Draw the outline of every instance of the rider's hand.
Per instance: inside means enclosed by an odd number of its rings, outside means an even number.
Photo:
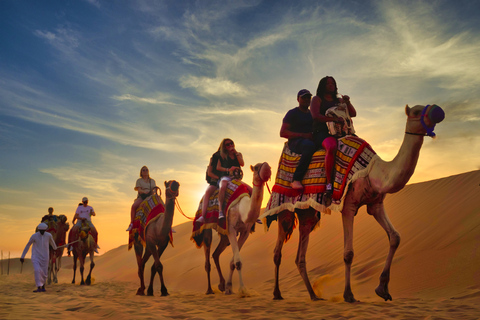
[[[20,258],[20,261],[23,265],[24,262],[24,258]]]

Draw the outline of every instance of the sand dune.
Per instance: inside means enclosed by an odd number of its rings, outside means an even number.
[[[162,257],[165,279],[170,296],[161,298],[159,280],[155,279],[155,297],[140,297],[135,295],[139,283],[134,251],[127,251],[126,244],[95,259],[94,284],[88,287],[71,284],[72,275],[71,258],[65,257],[58,284],[48,286],[46,294],[34,294],[32,267],[27,263],[20,275],[18,260],[10,265],[10,275],[0,277],[0,318],[10,319],[46,317],[51,318],[105,318],[128,319],[134,318],[229,319],[236,317],[256,319],[352,318],[359,319],[411,318],[426,319],[476,319],[480,318],[480,206],[480,170],[427,182],[409,185],[397,194],[387,195],[385,207],[402,240],[393,263],[390,286],[393,301],[385,302],[374,293],[388,250],[388,241],[385,232],[362,207],[355,220],[354,241],[355,256],[352,273],[352,290],[360,303],[350,304],[343,302],[343,238],[340,214],[323,215],[320,227],[312,233],[307,258],[307,269],[318,293],[325,301],[311,302],[294,263],[298,241],[297,230],[284,248],[280,276],[280,284],[284,301],[272,301],[274,276],[273,251],[276,240],[277,226],[275,221],[267,233],[259,225],[256,232],[250,236],[241,253],[244,264],[244,280],[251,296],[243,299],[237,295],[225,296],[216,289],[218,278],[215,267],[212,268],[212,283],[217,294],[207,296],[203,249],[197,249],[190,239],[191,223],[175,226],[174,247],[169,246]],[[221,257],[223,273],[226,275],[232,254],[229,247]],[[145,280],[149,282],[151,259],[148,263]],[[234,276],[234,291],[238,290],[238,278]]]

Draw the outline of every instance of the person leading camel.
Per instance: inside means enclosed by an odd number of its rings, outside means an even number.
[[[133,227],[133,223],[136,211],[139,206],[145,199],[153,194],[155,189],[157,188],[156,183],[154,179],[150,178],[149,171],[148,167],[143,166],[140,171],[140,178],[136,180],[136,184],[134,190],[138,192],[137,197],[131,207],[131,220],[129,225],[126,231],[130,231]]]
[[[48,274],[49,252],[49,246],[51,246],[54,250],[58,249],[55,243],[51,234],[46,231],[48,227],[46,223],[40,223],[37,227],[38,231],[31,236],[24,250],[20,259],[20,260],[23,265],[25,256],[29,249],[33,243],[31,259],[34,269],[34,273],[35,281],[37,289],[32,292],[45,292],[45,284],[47,280]]]
[[[313,120],[313,140],[315,143],[316,149],[323,148],[326,150],[325,159],[326,181],[327,179],[326,193],[331,195],[333,192],[333,183],[335,158],[337,147],[337,138],[330,134],[326,123],[329,122],[343,123],[343,119],[339,118],[329,117],[325,115],[326,111],[330,108],[340,103],[340,99],[338,96],[338,90],[336,82],[334,78],[330,76],[327,76],[321,79],[317,88],[316,95],[311,99],[310,110]],[[346,103],[350,117],[356,117],[356,111],[350,101],[350,97],[345,95],[342,102]]]
[[[219,183],[219,192],[218,196],[219,208],[219,220],[225,217],[224,212],[223,214],[225,193],[229,181],[233,180],[228,174],[233,172],[237,169],[244,166],[244,162],[243,157],[241,153],[236,151],[235,146],[233,140],[227,138],[222,141],[220,148],[220,159],[218,160],[216,169],[220,172],[226,173],[227,175],[222,176]]]
[[[280,130],[280,136],[284,138],[288,139],[288,146],[290,150],[301,155],[301,157],[293,176],[293,181],[291,185],[293,189],[300,190],[304,188],[301,182],[307,170],[312,157],[316,149],[313,140],[311,131],[313,122],[309,107],[312,95],[307,89],[303,89],[298,92],[297,96],[298,106],[288,111],[283,120],[282,126]]]
[[[206,215],[208,208],[208,203],[210,198],[215,191],[219,186],[220,178],[225,174],[217,170],[217,166],[218,162],[221,158],[220,154],[220,150],[223,144],[223,139],[217,151],[211,156],[209,164],[207,168],[207,174],[206,178],[209,185],[208,186],[205,192],[202,203],[202,216],[197,219],[197,223],[201,224],[205,222]]]

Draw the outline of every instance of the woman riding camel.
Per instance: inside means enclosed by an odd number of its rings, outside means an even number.
[[[243,166],[244,166],[244,162],[243,157],[241,153],[236,151],[235,146],[233,140],[227,138],[222,141],[220,148],[220,159],[218,159],[216,167],[217,171],[222,172],[227,175],[222,176],[219,183],[219,188],[220,188],[218,196],[219,206],[219,219],[225,218],[223,211],[224,207],[224,203],[225,193],[228,183],[233,178],[229,174],[233,172]]]
[[[143,166],[140,171],[140,178],[136,180],[136,184],[134,190],[138,192],[136,199],[132,205],[131,210],[131,221],[126,231],[130,231],[133,227],[133,223],[136,211],[140,204],[148,197],[154,194],[156,188],[157,188],[155,180],[150,178],[149,173],[149,169],[145,166]]]
[[[356,110],[350,102],[350,97],[346,95],[338,97],[338,90],[336,82],[334,78],[330,76],[326,76],[320,80],[315,96],[311,100],[310,110],[313,120],[313,139],[317,149],[323,148],[326,150],[325,161],[325,166],[327,183],[326,188],[326,193],[331,195],[333,192],[333,183],[335,158],[337,147],[337,137],[330,135],[326,122],[332,122],[343,123],[344,119],[326,116],[325,114],[328,109],[342,102],[343,101],[347,106],[350,117],[356,117]]]
[[[209,164],[207,168],[207,174],[206,178],[209,185],[206,190],[203,198],[202,205],[202,216],[197,219],[197,223],[204,223],[206,218],[206,214],[208,209],[208,203],[210,198],[215,191],[219,186],[220,178],[226,173],[217,170],[217,166],[218,162],[221,158],[220,154],[220,150],[224,142],[222,141],[216,152],[211,156]]]

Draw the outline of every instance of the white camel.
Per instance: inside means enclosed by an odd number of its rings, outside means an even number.
[[[218,271],[220,282],[218,287],[220,291],[225,291],[225,294],[232,294],[232,279],[235,268],[239,274],[239,295],[247,295],[242,276],[242,260],[240,254],[240,250],[251,232],[252,227],[256,222],[259,216],[264,193],[264,186],[271,176],[271,168],[268,163],[264,162],[251,167],[253,174],[253,187],[251,197],[245,196],[241,198],[235,203],[231,205],[226,213],[228,236],[220,233],[221,239],[215,251],[212,256]],[[192,236],[199,248],[203,244],[205,252],[205,269],[207,273],[208,286],[206,294],[214,294],[211,288],[210,275],[211,268],[210,261],[210,249],[212,241],[212,229],[204,229],[201,234]],[[220,255],[225,249],[230,242],[233,253],[233,257],[230,263],[230,273],[226,285],[221,270],[219,260]]]

